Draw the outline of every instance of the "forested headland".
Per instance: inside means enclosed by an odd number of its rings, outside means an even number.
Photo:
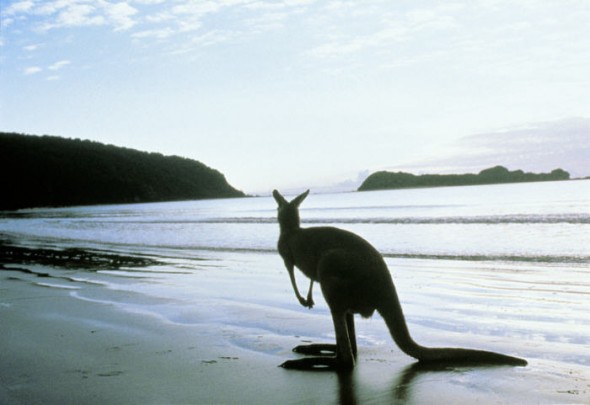
[[[571,177],[569,173],[561,169],[556,169],[548,173],[526,173],[521,170],[510,171],[506,168],[502,166],[497,166],[480,171],[478,174],[460,174],[438,175],[434,174],[418,175],[402,172],[392,172],[382,171],[374,173],[367,177],[358,189],[358,191],[364,191],[390,189],[432,187],[494,184],[527,182],[550,181],[567,180]]]
[[[167,156],[85,140],[69,139],[53,136],[35,136],[0,132],[0,209],[7,210],[35,207],[148,202],[237,197],[241,197],[245,194],[229,185],[223,174],[197,161],[175,156]]]

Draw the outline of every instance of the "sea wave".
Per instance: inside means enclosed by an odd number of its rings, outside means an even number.
[[[472,216],[430,217],[339,217],[309,218],[302,220],[302,225],[345,224],[398,224],[402,225],[421,224],[544,224],[590,224],[590,214],[579,214],[520,215]],[[137,220],[129,219],[96,221],[105,224],[110,223],[143,224],[276,224],[278,220],[274,217],[220,217],[213,218],[173,220],[167,219],[151,219]]]
[[[559,255],[554,256],[548,255],[497,255],[491,254],[487,255],[477,254],[463,254],[459,255],[451,254],[425,254],[403,253],[387,253],[382,255],[387,258],[434,260],[472,261],[514,262],[545,263],[584,264],[590,264],[590,256],[573,256]]]
[[[183,246],[162,244],[149,246],[124,243],[104,243],[92,244],[92,247],[82,246],[74,240],[54,239],[53,241],[45,240],[24,247],[12,241],[0,245],[0,257],[4,262],[35,261],[54,259],[58,256],[64,256],[74,262],[81,262],[75,259],[88,257],[93,259],[89,266],[95,265],[100,258],[107,258],[111,260],[114,256],[116,264],[131,265],[137,261],[139,265],[155,264],[159,261],[166,263],[168,259],[177,259],[184,258],[190,260],[201,257],[200,253],[261,254],[265,255],[278,254],[276,247],[249,247],[227,246],[189,245]],[[590,265],[590,256],[586,255],[494,254],[473,253],[408,252],[385,251],[380,253],[387,260],[403,259],[472,262],[491,262],[552,264],[581,265],[585,266]],[[15,248],[17,252],[26,251],[26,255],[19,255],[17,259],[12,252]],[[149,263],[150,258],[156,259],[153,263]],[[125,257],[128,261],[120,261]]]
[[[590,256],[578,255],[524,255],[502,254],[477,254],[427,253],[385,252],[381,255],[386,259],[406,259],[429,260],[467,261],[504,262],[552,263],[577,264],[590,264]],[[193,246],[180,248],[169,246],[162,246],[162,248],[169,250],[203,251],[212,252],[235,253],[266,254],[277,254],[277,249],[261,248],[210,246]]]

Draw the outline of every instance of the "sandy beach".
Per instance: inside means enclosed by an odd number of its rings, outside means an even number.
[[[273,403],[295,404],[364,403],[511,403],[587,403],[590,399],[590,367],[564,360],[571,347],[556,347],[554,353],[546,353],[549,344],[507,336],[497,336],[486,339],[460,332],[449,332],[439,336],[430,336],[428,328],[418,322],[409,325],[417,340],[425,343],[469,346],[506,352],[527,357],[528,367],[445,367],[438,369],[422,369],[395,347],[379,317],[356,321],[360,348],[356,370],[349,373],[287,371],[277,365],[295,355],[290,348],[304,341],[325,342],[333,338],[329,314],[318,292],[314,310],[299,307],[292,295],[286,276],[275,254],[211,256],[189,269],[186,262],[153,265],[142,268],[103,269],[93,272],[35,264],[5,264],[0,274],[0,403],[21,404],[107,403],[134,404]],[[400,289],[409,288],[418,272],[409,265],[406,269],[398,269]],[[409,313],[419,314],[409,298],[406,302]],[[570,353],[573,357],[589,353]]]

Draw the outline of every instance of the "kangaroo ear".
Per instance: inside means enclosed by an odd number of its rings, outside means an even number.
[[[295,205],[296,207],[300,207],[299,206],[308,195],[310,191],[311,190],[308,190],[301,194],[291,201],[291,204]]]
[[[276,190],[273,191],[273,196],[279,206],[279,207],[284,205],[288,204],[288,203],[284,197]]]

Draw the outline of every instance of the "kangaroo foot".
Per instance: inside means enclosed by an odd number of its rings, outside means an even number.
[[[310,344],[308,345],[300,345],[293,348],[293,352],[306,355],[336,355],[336,344]]]

